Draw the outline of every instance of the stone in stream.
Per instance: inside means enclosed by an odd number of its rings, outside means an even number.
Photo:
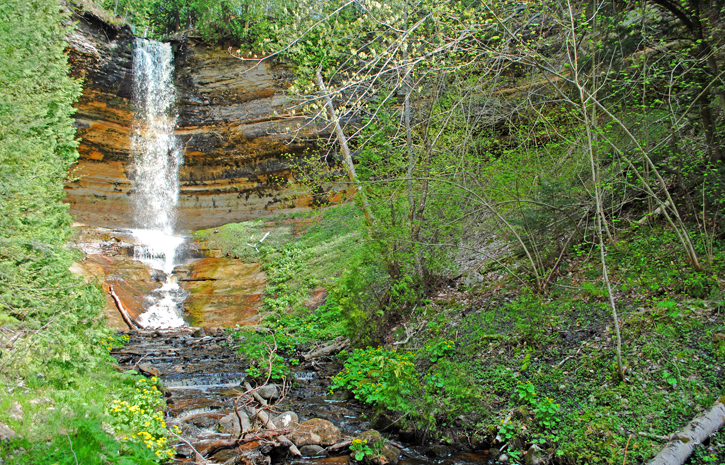
[[[300,423],[295,432],[291,433],[288,437],[295,445],[299,447],[307,445],[316,445],[331,446],[338,442],[341,438],[341,432],[336,426],[329,421],[317,418],[319,419],[313,419]]]
[[[432,458],[437,457],[446,457],[451,455],[451,450],[449,447],[442,445],[431,445],[425,449],[425,455]]]
[[[245,451],[241,454],[235,457],[224,462],[224,465],[271,465],[271,458],[258,450],[257,449]]]
[[[235,413],[231,413],[227,415],[219,420],[219,423],[222,428],[224,432],[230,433],[234,436],[240,434],[240,426],[239,419]],[[251,428],[251,423],[249,418],[247,414],[241,411],[239,413],[239,417],[241,417],[242,426],[245,431],[249,431]]]
[[[298,423],[299,419],[296,413],[291,411],[287,411],[282,413],[276,417],[273,418],[273,423],[278,427],[284,429],[288,428],[291,425]]]
[[[365,443],[374,450],[380,451],[378,454],[371,456],[366,456],[363,460],[364,463],[370,465],[396,465],[400,458],[401,453],[399,449],[386,441],[378,431],[374,430],[368,430],[360,435],[356,438]]]
[[[160,373],[159,369],[156,368],[146,363],[139,363],[137,366],[141,372],[154,376],[159,377],[161,373]]]
[[[326,456],[327,454],[325,449],[320,446],[316,445],[307,445],[300,448],[300,452],[303,457],[313,457]]]
[[[287,438],[295,444],[298,448],[309,445],[320,445],[321,441],[320,436],[312,432],[304,430],[297,430],[287,435]]]
[[[279,390],[276,384],[269,384],[262,387],[257,391],[260,396],[265,399],[273,399],[279,397]]]

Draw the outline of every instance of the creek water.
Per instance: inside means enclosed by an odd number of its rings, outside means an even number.
[[[248,366],[232,349],[233,340],[220,329],[207,331],[187,327],[161,330],[146,330],[125,332],[131,337],[125,347],[113,350],[112,354],[123,369],[154,368],[167,389],[166,424],[179,426],[184,437],[200,448],[217,440],[229,438],[229,434],[221,430],[220,419],[234,411],[234,400],[246,390],[242,385]],[[352,437],[371,428],[369,421],[370,411],[355,401],[337,398],[328,394],[331,377],[339,371],[340,365],[333,362],[323,363],[317,361],[304,363],[293,368],[294,385],[283,400],[273,409],[277,412],[294,411],[301,421],[319,417],[331,422],[341,430],[343,437]],[[428,446],[404,446],[400,465],[440,465],[489,463],[489,456],[482,453],[455,452],[431,457]],[[338,456],[284,460],[281,462],[301,465],[346,464],[351,462],[348,452]],[[192,463],[194,455],[192,450],[183,443],[177,443],[177,463]],[[223,463],[235,455],[234,450],[217,453],[209,463]]]

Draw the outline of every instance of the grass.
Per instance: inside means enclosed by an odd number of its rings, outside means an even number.
[[[0,443],[0,458],[7,464],[63,464],[67,463],[102,464],[111,462],[122,464],[149,464],[163,462],[173,453],[163,440],[168,434],[159,413],[165,405],[161,393],[155,389],[143,389],[151,386],[151,382],[134,372],[119,373],[114,367],[115,360],[106,353],[106,358],[95,365],[95,371],[77,374],[69,370],[62,379],[50,379],[41,373],[21,378],[0,380],[0,420],[18,434],[18,438]],[[124,416],[115,415],[112,407],[124,401],[130,406],[137,405],[147,406],[147,411]],[[161,443],[148,446],[139,433],[148,429],[141,426],[148,420],[158,428],[151,433]],[[108,346],[122,344],[122,338],[115,338],[115,342],[103,341]]]
[[[221,250],[222,254],[248,262],[260,262],[267,275],[267,284],[264,301],[264,309],[267,313],[267,323],[278,330],[295,333],[294,345],[334,338],[344,331],[339,307],[333,303],[335,295],[328,297],[325,302],[314,303],[309,300],[315,291],[319,293],[334,292],[361,246],[361,216],[353,205],[343,205],[316,212],[279,216],[270,220],[259,220],[227,225],[213,230],[200,231],[196,233],[198,239],[210,242]]]

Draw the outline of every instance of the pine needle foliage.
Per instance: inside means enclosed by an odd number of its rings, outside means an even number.
[[[81,92],[81,84],[68,76],[67,58],[64,52],[67,29],[62,23],[66,18],[57,0],[5,0],[0,5],[0,212],[0,337],[12,341],[0,356],[0,368],[19,374],[40,360],[61,370],[73,366],[80,367],[94,359],[88,342],[99,335],[94,326],[102,298],[95,287],[87,285],[68,271],[75,254],[64,246],[71,233],[72,218],[62,201],[64,183],[69,169],[77,158],[72,104]]]

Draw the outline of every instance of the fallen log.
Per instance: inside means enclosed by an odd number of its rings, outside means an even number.
[[[301,358],[304,360],[310,360],[333,355],[349,347],[349,341],[343,337],[339,337],[328,344],[317,347],[302,355]]]
[[[122,317],[131,330],[136,329],[145,329],[145,327],[139,324],[132,319],[123,306],[120,299],[114,291],[112,286],[109,286],[110,293]]]
[[[708,411],[704,412],[696,417],[680,432],[676,433],[660,452],[652,460],[648,462],[648,465],[681,465],[685,463],[692,453],[695,447],[720,430],[725,424],[725,406],[722,402],[723,398],[721,398]]]
[[[252,437],[242,439],[230,440],[219,440],[214,442],[198,453],[205,457],[210,457],[222,450],[231,449],[241,445],[264,439],[268,439],[276,436],[280,436],[291,432],[291,430],[270,430],[257,434]]]
[[[670,202],[666,200],[662,205],[658,207],[650,214],[649,213],[642,218],[635,222],[639,225],[645,225],[654,218],[652,217],[658,216],[662,214],[664,209],[665,208],[670,206]]]

